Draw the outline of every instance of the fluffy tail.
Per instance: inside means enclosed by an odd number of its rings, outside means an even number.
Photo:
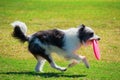
[[[18,39],[22,42],[28,41],[29,39],[30,38],[26,35],[27,29],[27,27],[25,23],[18,21],[16,21],[10,24],[13,26],[14,30],[12,34],[13,37]]]

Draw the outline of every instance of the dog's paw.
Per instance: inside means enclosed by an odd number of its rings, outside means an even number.
[[[79,63],[75,60],[73,61],[71,61],[73,62],[68,65],[68,69],[70,67],[76,66],[75,65]]]
[[[35,72],[38,72],[43,73],[45,71],[35,70]]]
[[[86,67],[87,68],[91,67],[90,66],[85,56],[82,60],[84,63]]]
[[[63,72],[67,70],[67,68],[61,68],[62,73]]]
[[[38,72],[43,73],[44,71],[43,70],[35,69],[35,72]]]

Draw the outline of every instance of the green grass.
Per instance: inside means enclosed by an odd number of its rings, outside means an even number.
[[[56,80],[72,80],[70,79],[77,80],[119,80],[120,78],[120,0],[68,0],[70,1],[64,0],[1,0],[0,3],[0,80],[22,80],[20,79],[27,80],[47,80],[45,79],[51,80],[55,79]],[[28,34],[34,33],[35,32],[39,30],[43,30],[57,28],[66,29],[71,27],[75,27],[80,24],[84,24],[88,26],[91,26],[95,31],[101,38],[102,39],[99,43],[101,51],[101,60],[99,61],[95,60],[91,46],[85,47],[87,48],[82,47],[78,52],[80,54],[85,55],[88,59],[91,65],[90,69],[86,69],[84,65],[82,63],[75,66],[69,69],[65,72],[64,73],[51,68],[48,63],[45,64],[45,68],[44,69],[45,73],[38,73],[34,72],[34,66],[36,65],[36,61],[32,55],[28,52],[27,47],[28,43],[22,44],[17,40],[13,39],[11,36],[11,34],[13,30],[10,24],[12,22],[16,20],[19,20],[25,22],[28,26]],[[61,66],[67,66],[68,62],[62,59],[55,55],[54,57],[57,64]]]

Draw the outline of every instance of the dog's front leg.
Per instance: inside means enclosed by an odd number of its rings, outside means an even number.
[[[76,61],[75,61],[74,61],[67,66],[70,67],[78,63],[78,62],[77,61],[79,61],[83,60],[82,61],[85,65],[88,69],[89,68],[89,64],[85,56],[78,55],[73,53],[74,54],[70,54],[69,57],[73,59],[78,60]]]
[[[72,61],[68,66],[68,68],[73,66],[79,63],[77,62],[79,61],[74,60],[72,60]]]
[[[79,56],[82,60],[82,61],[88,69],[90,66],[88,62],[86,57],[84,56],[79,55]]]

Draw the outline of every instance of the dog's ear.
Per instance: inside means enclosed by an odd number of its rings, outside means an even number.
[[[85,25],[83,24],[81,25],[80,26],[80,31],[83,31],[85,29]]]

